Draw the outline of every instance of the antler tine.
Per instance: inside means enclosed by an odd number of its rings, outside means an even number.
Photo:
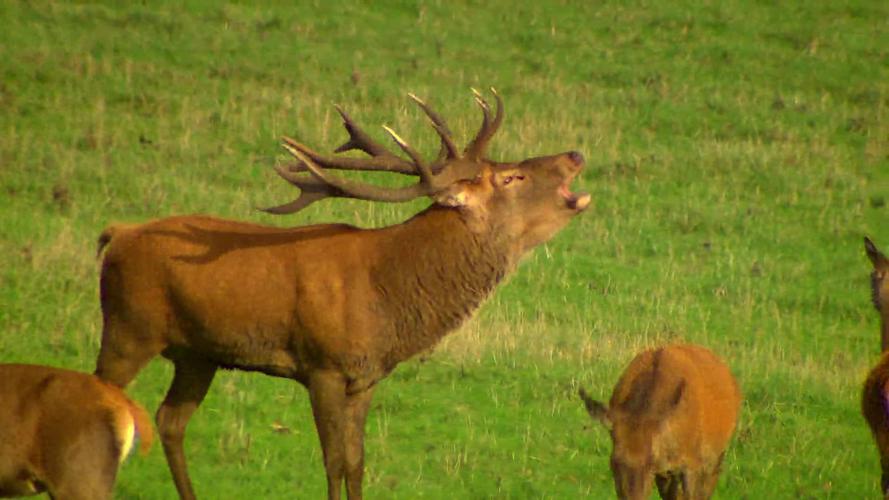
[[[491,126],[492,128],[491,135],[496,132],[499,128],[502,122],[504,115],[504,111],[503,102],[501,97],[494,87],[490,87],[490,90],[494,96],[497,106],[497,108],[494,120]]]
[[[490,107],[481,94],[475,88],[471,89],[474,94],[474,98],[482,110],[483,114],[483,122],[476,136],[467,147],[465,153],[467,158],[477,160],[482,158],[490,140],[497,131],[503,119],[504,109],[502,99],[495,89],[491,86],[490,90],[496,98],[497,108],[495,115],[492,120],[490,113]]]
[[[408,175],[416,175],[415,169],[411,163],[390,153],[386,155],[367,158],[335,157],[330,157],[323,155],[289,138],[294,144],[298,144],[300,150],[318,164],[328,169],[333,169],[363,171],[375,171],[390,172]],[[308,170],[304,163],[297,162],[288,167],[294,172],[304,172]]]
[[[487,130],[490,126],[491,122],[490,107],[489,105],[480,92],[474,88],[470,88],[474,95],[474,99],[483,112],[483,122],[480,130]]]
[[[344,127],[350,135],[350,139],[340,146],[335,149],[335,153],[339,153],[355,149],[361,150],[372,156],[395,156],[388,149],[372,140],[351,118],[340,105],[336,104],[335,108],[342,118]]]
[[[417,175],[413,164],[399,157],[380,144],[376,142],[356,124],[346,112],[338,105],[334,106],[342,118],[350,139],[336,149],[336,153],[357,149],[369,154],[372,158],[328,157],[316,152],[311,149],[292,140],[304,154],[310,157],[318,164],[328,169],[358,170],[391,172],[409,175]],[[288,167],[294,172],[304,172],[308,169],[304,163],[297,163]]]
[[[275,166],[276,173],[282,178],[300,189],[300,193],[296,200],[284,204],[267,208],[259,208],[263,211],[272,214],[281,215],[295,213],[315,202],[330,197],[344,197],[344,193],[310,175],[298,175],[283,167],[279,166]]]
[[[431,171],[417,152],[391,128],[385,125],[382,126],[398,145],[413,161],[422,182],[430,186],[433,184],[434,178]]]
[[[446,159],[455,159],[460,158],[460,154],[459,150],[451,137],[451,132],[443,118],[430,108],[427,103],[412,93],[408,93],[408,96],[417,103],[430,120],[431,120],[433,127],[441,138],[441,149],[438,157],[438,161]]]
[[[432,194],[431,188],[423,178],[416,184],[400,188],[384,188],[329,175],[303,149],[302,145],[290,138],[283,137],[283,146],[288,152],[299,160],[311,173],[312,177],[299,176],[285,169],[276,169],[278,174],[301,189],[307,191],[308,200],[300,204],[300,198],[288,204],[276,207],[279,211],[273,213],[290,213],[303,208],[310,203],[326,197],[339,197],[359,199],[371,201],[396,202],[406,202],[421,196]],[[296,206],[296,210],[291,209]]]

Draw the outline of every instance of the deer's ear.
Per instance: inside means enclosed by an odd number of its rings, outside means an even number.
[[[435,203],[445,206],[454,207],[461,207],[469,204],[470,194],[463,183],[456,183],[437,193],[434,198]]]
[[[489,191],[484,188],[480,179],[472,180],[461,180],[454,183],[434,195],[434,201],[440,205],[452,207],[470,207],[479,205],[483,203],[483,199]]]
[[[613,427],[613,423],[609,414],[608,408],[605,404],[590,397],[583,388],[580,388],[578,393],[585,406],[588,413],[592,419],[600,422],[610,431]]]
[[[489,168],[485,168],[473,179],[465,179],[455,182],[446,188],[435,194],[433,198],[436,203],[440,205],[454,207],[469,207],[481,205],[491,196],[492,188],[491,183],[495,174],[492,173]]]
[[[869,258],[875,267],[877,267],[889,265],[889,259],[886,258],[868,237],[864,237],[865,250]]]

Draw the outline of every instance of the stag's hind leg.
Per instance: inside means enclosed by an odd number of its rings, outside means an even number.
[[[103,330],[100,350],[97,360],[95,374],[102,379],[122,388],[127,386],[144,366],[164,349],[165,345],[151,341],[151,325],[147,323],[138,324],[133,321],[126,321],[113,314],[105,314],[103,320]]]
[[[102,338],[95,374],[104,380],[124,388],[148,362],[166,348],[166,335],[172,327],[169,318],[174,316],[169,309],[164,289],[131,282],[130,275],[117,264],[105,259],[100,278],[100,297],[103,321]]]
[[[195,497],[192,485],[188,475],[183,446],[185,431],[189,420],[204,398],[211,384],[217,368],[216,364],[199,357],[180,357],[173,360],[175,369],[173,381],[163,402],[157,413],[157,426],[165,454],[180,498],[188,500],[193,500]]]

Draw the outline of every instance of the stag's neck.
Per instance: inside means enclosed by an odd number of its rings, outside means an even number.
[[[473,313],[494,288],[514,267],[518,257],[515,243],[510,241],[505,232],[489,226],[481,232],[477,226],[470,227],[457,210],[433,207],[393,229],[397,233],[387,237],[379,264],[374,269],[379,285],[380,304],[390,321],[387,336],[391,340],[387,363],[391,367],[414,354],[435,345],[443,336],[456,328]]]

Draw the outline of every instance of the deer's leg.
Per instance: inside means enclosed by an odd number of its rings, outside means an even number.
[[[884,471],[881,475],[881,486],[884,500],[889,500],[889,471]]]
[[[345,469],[347,493],[348,500],[358,500],[362,498],[362,483],[364,468],[364,444],[365,424],[373,393],[373,387],[358,393],[348,395],[346,400],[345,445]]]
[[[346,385],[344,377],[339,373],[331,371],[320,371],[313,374],[309,380],[309,388],[312,410],[322,449],[328,485],[328,500],[341,500],[341,489],[344,473],[345,452],[344,439],[345,427]]]
[[[883,495],[884,500],[889,500],[889,456],[882,453],[883,447],[880,448],[881,454],[881,492]],[[878,442],[881,446],[883,444]]]
[[[721,466],[724,458],[724,451],[717,459],[713,465],[709,468],[702,470],[698,478],[697,490],[696,494],[701,498],[710,498],[713,494],[716,488],[721,470]]]
[[[669,473],[665,474],[656,474],[655,479],[657,488],[662,499],[667,500],[674,500],[680,498],[680,488],[681,486],[679,478],[673,473]]]
[[[185,431],[189,420],[204,398],[212,382],[217,366],[209,361],[195,357],[184,357],[173,360],[175,369],[173,381],[164,400],[157,413],[157,427],[169,467],[171,471],[180,499],[191,500],[195,498],[193,488],[187,472],[187,466],[183,446]]]
[[[717,484],[720,471],[721,456],[720,460],[712,466],[707,466],[695,471],[689,471],[687,474],[687,498],[695,500],[700,499],[708,499],[712,496]]]

